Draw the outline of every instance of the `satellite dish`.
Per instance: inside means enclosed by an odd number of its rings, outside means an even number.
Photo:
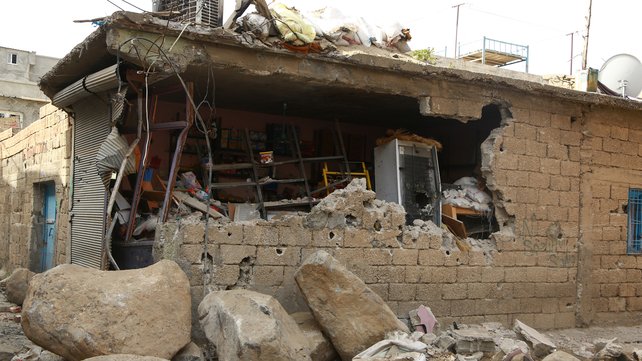
[[[628,54],[618,54],[607,60],[601,68],[598,75],[598,82],[602,85],[601,89],[607,93],[613,95],[617,95],[625,97],[638,97],[642,91],[642,62],[632,55]]]

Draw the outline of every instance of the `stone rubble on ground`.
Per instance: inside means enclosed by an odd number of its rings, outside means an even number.
[[[337,360],[338,356],[334,347],[328,337],[324,335],[318,323],[314,318],[313,314],[309,312],[298,312],[290,315],[297,324],[305,337],[308,341],[309,345],[310,355],[312,361],[333,361]]]
[[[596,352],[594,359],[601,360],[606,360],[614,358],[618,358],[622,353],[623,347],[615,342],[618,338],[614,338],[609,340],[598,340],[595,342]]]
[[[324,332],[331,340],[342,360],[348,361],[367,348],[384,339],[385,334],[392,331],[400,330],[408,333],[408,327],[400,321],[384,301],[360,279],[325,251],[317,251],[306,259],[295,274],[295,279],[308,305]]]
[[[107,354],[129,354],[133,353],[170,359],[190,341],[191,318],[189,281],[178,265],[172,261],[162,261],[144,269],[121,271],[100,271],[73,265],[61,265],[33,277],[23,307],[22,327],[26,336],[35,343],[71,361],[81,360]]]
[[[27,269],[23,268],[16,268],[10,276],[0,282],[6,291],[6,296],[8,301],[14,303],[18,305],[22,305],[24,301],[29,285],[31,279],[35,273]]]
[[[267,360],[302,361],[311,360],[307,340],[293,319],[287,313],[276,299],[271,296],[248,290],[213,291],[205,297],[198,308],[200,324],[208,340],[215,345],[219,360],[232,361],[256,361]]]
[[[84,360],[87,361],[168,361],[165,359],[152,356],[143,356],[132,354],[111,354],[109,355],[98,356],[90,358]]]
[[[546,356],[542,361],[580,361],[579,359],[572,355],[563,351],[558,350]]]
[[[207,338],[204,344],[190,343],[190,296],[186,277],[175,262],[163,261],[144,269],[128,271],[103,272],[65,264],[32,278],[24,304],[23,328],[26,335],[40,346],[26,345],[22,349],[0,350],[0,361],[163,361],[205,361],[204,349],[212,356],[214,347],[219,361],[257,361],[261,360],[306,361],[389,361],[534,361],[575,361],[591,359],[595,361],[642,361],[642,350],[637,350],[630,355],[623,353],[623,347],[613,339],[598,339],[586,347],[593,351],[579,355],[575,349],[568,353],[557,349],[551,338],[516,319],[512,330],[496,322],[487,322],[480,325],[453,324],[442,330],[429,307],[422,305],[408,313],[410,327],[399,320],[379,296],[367,287],[365,283],[326,252],[318,251],[307,258],[297,271],[294,277],[311,311],[288,315],[279,302],[271,296],[244,289],[210,292],[197,307],[200,325]],[[11,304],[3,304],[0,312],[9,312]]]
[[[455,342],[454,348],[457,354],[472,354],[478,352],[495,352],[495,343],[491,334],[486,330],[480,326],[473,325],[465,328],[451,330],[450,335],[454,338]]]
[[[513,330],[525,338],[525,340],[531,343],[535,357],[542,358],[555,351],[556,347],[550,338],[518,320],[515,320]]]
[[[177,353],[172,359],[172,361],[205,361],[205,357],[200,347],[193,342],[190,342]]]
[[[11,358],[11,361],[65,361],[64,358],[52,352],[45,350],[38,346],[35,346],[30,348],[26,348]]]

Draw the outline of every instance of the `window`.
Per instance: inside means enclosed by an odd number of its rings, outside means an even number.
[[[18,58],[17,54],[13,53],[9,53],[8,56],[8,63],[11,64],[17,64],[18,62]]]
[[[628,206],[628,224],[627,253],[632,254],[638,254],[642,253],[642,189],[629,189]]]

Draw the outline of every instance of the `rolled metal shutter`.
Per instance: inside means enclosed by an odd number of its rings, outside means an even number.
[[[71,263],[93,268],[100,269],[102,265],[102,249],[103,237],[105,229],[104,218],[107,196],[105,189],[96,167],[96,155],[100,146],[106,138],[110,131],[109,106],[95,96],[91,96],[72,105],[75,112],[74,127],[74,158],[72,207],[71,230]]]

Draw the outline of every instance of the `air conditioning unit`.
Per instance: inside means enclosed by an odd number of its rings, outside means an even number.
[[[171,21],[184,22],[190,22],[200,26],[213,27],[218,27],[222,26],[223,22],[222,18],[223,14],[223,0],[153,0],[153,11],[157,12],[164,11],[172,11],[181,13],[169,17]]]
[[[386,144],[376,147],[374,151],[376,194],[378,199],[400,204],[406,209],[406,222],[411,225],[414,219],[432,220],[436,225],[441,225],[441,185],[437,152],[436,148],[422,143],[395,139]]]

